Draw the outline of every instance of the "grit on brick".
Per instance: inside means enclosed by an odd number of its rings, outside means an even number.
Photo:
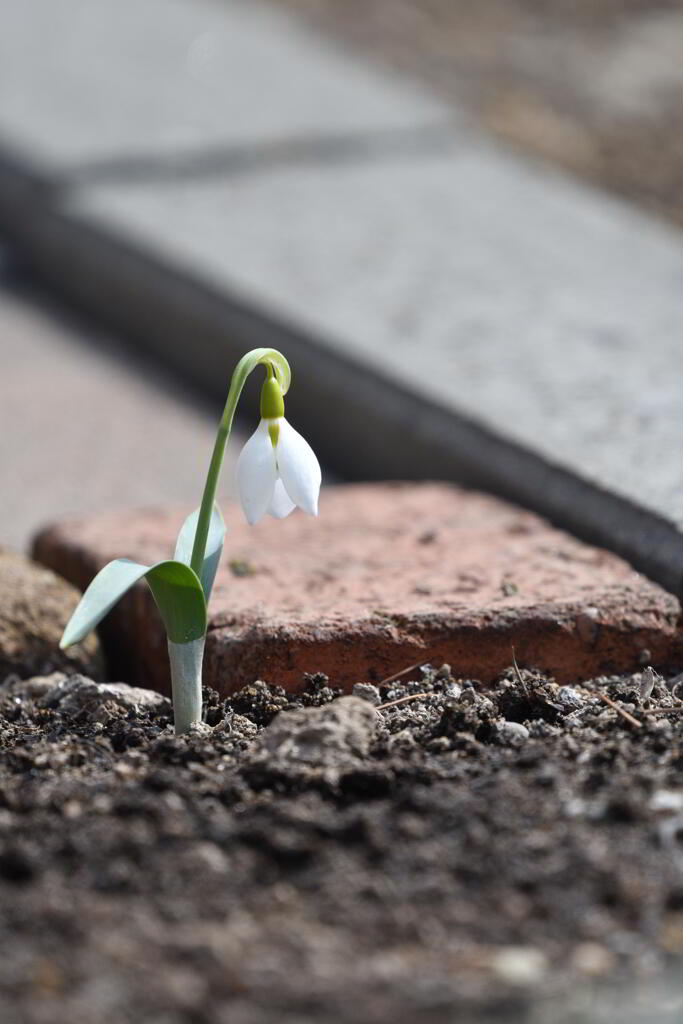
[[[679,601],[612,555],[571,538],[534,515],[493,498],[441,484],[354,485],[327,489],[318,521],[297,513],[283,522],[267,521],[249,528],[236,507],[226,509],[226,549],[212,598],[205,662],[205,682],[224,695],[260,677],[297,690],[306,672],[326,671],[346,690],[359,681],[379,681],[413,663],[448,661],[458,674],[490,683],[510,663],[513,649],[520,664],[537,666],[560,682],[612,672],[632,671],[646,663],[676,668],[682,660]],[[157,510],[70,521],[49,528],[35,539],[34,556],[82,589],[112,557],[126,556],[148,562],[168,557],[186,510]],[[144,685],[169,690],[164,631],[148,590],[136,587],[107,619],[101,633],[114,675]]]

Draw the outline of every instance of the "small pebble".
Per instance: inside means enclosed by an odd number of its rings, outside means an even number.
[[[593,942],[584,942],[575,948],[572,958],[572,963],[575,969],[581,973],[594,977],[599,977],[610,972],[615,967],[615,957],[606,947]]]
[[[539,950],[532,947],[516,946],[502,947],[493,957],[491,965],[493,970],[501,979],[510,983],[524,986],[533,984],[541,980],[547,968],[546,956]]]
[[[478,696],[476,700],[477,709],[481,712],[481,711],[485,711],[491,713],[495,713],[495,708],[493,703],[488,697],[482,696]]]
[[[208,737],[213,731],[211,726],[210,726],[205,722],[201,721],[192,725],[186,734],[187,736],[202,737]]]
[[[529,737],[529,731],[523,724],[509,721],[504,721],[498,725],[498,736],[502,741],[511,745],[520,745],[526,742]]]
[[[427,749],[432,753],[436,754],[443,753],[451,749],[451,742],[449,738],[445,736],[439,736],[430,740],[427,744]]]
[[[210,871],[217,873],[223,873],[228,867],[228,861],[226,856],[217,844],[209,841],[198,842],[192,849],[191,852],[195,859],[204,867]]]
[[[458,684],[453,682],[448,682],[444,687],[443,691],[445,696],[456,700],[460,698],[462,693],[462,688]]]
[[[661,789],[654,792],[650,800],[650,809],[656,812],[663,813],[677,813],[683,811],[683,791],[679,790],[671,790]]]
[[[568,686],[563,686],[558,691],[557,696],[564,709],[570,711],[574,711],[583,707],[585,702],[583,697],[574,689]]]
[[[381,704],[381,697],[378,687],[372,684],[362,683],[355,683],[352,689],[352,695],[368,702],[375,706]]]

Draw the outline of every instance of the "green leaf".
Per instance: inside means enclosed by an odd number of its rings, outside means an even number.
[[[208,604],[223,549],[224,538],[226,530],[223,518],[218,504],[214,502],[210,523],[204,559],[200,576],[206,602]],[[184,522],[177,539],[174,558],[178,561],[190,566],[191,558],[200,510],[196,509]]]
[[[169,639],[176,643],[184,643],[200,638],[206,630],[206,604],[200,580],[191,568],[179,561],[162,561],[150,567],[127,559],[117,559],[105,566],[91,582],[66,627],[60,643],[63,649],[83,639],[105,616],[122,596],[141,578],[146,578],[161,614]]]
[[[159,562],[145,575],[165,624],[168,638],[175,643],[187,643],[203,636],[206,630],[207,622],[206,602],[200,580],[189,566],[174,560]]]

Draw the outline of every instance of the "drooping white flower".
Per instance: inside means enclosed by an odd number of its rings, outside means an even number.
[[[258,427],[242,449],[237,462],[236,473],[237,490],[247,521],[253,525],[267,513],[277,518],[285,518],[297,506],[310,515],[317,515],[321,475],[319,463],[310,445],[284,418],[284,406],[277,382],[270,378],[264,382],[261,403],[262,417]]]

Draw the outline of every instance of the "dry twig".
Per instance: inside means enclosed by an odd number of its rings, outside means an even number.
[[[516,660],[515,651],[514,647],[511,648],[512,654],[512,659],[514,671],[516,676],[517,680],[524,690],[526,687]]]
[[[384,704],[378,705],[375,710],[382,710],[406,703],[410,701],[435,695],[427,692],[423,692],[402,697]]]
[[[381,686],[393,682],[409,672],[421,667],[425,663],[423,660],[419,662],[409,666],[389,677],[381,681],[378,685]]]
[[[638,721],[635,717],[615,703],[610,697],[603,693],[599,693],[598,695],[600,699],[627,721],[634,726],[638,728],[642,728],[642,722]]]

